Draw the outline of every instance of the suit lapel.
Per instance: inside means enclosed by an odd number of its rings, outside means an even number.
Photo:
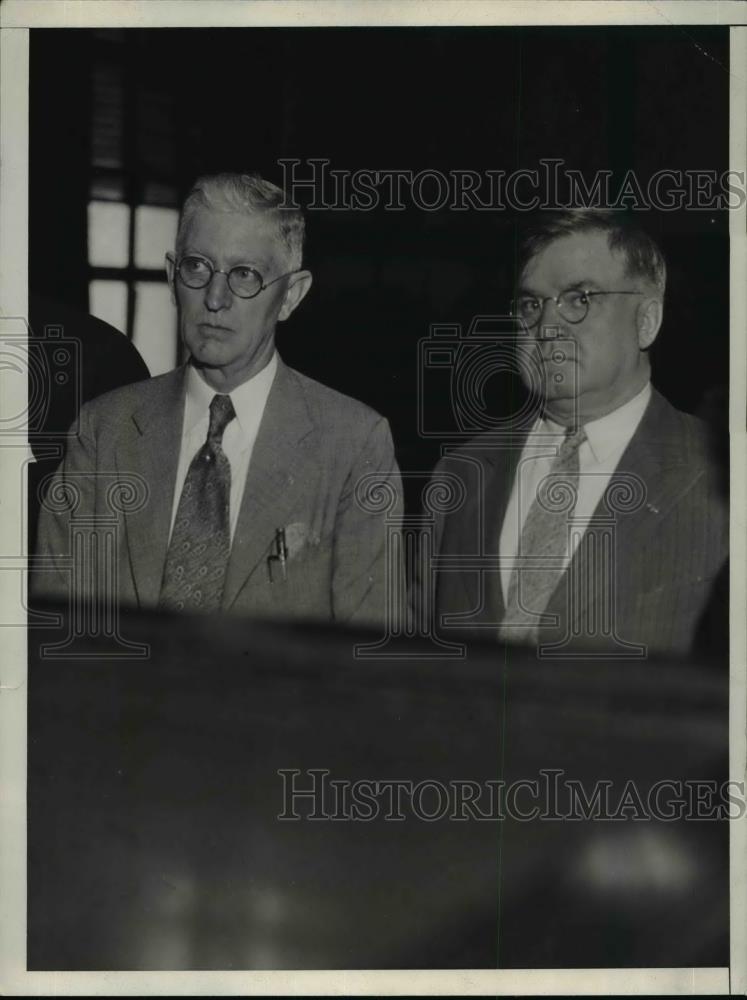
[[[264,562],[272,550],[276,530],[285,526],[287,516],[302,489],[307,491],[316,467],[314,460],[317,430],[308,410],[302,389],[295,374],[279,361],[251,457],[230,557],[222,605],[225,610],[233,604],[241,588],[260,562]]]
[[[485,477],[481,488],[477,493],[475,507],[468,510],[467,517],[461,520],[462,530],[457,551],[465,553],[475,551],[474,518],[478,522],[480,553],[489,556],[498,557],[500,549],[500,536],[520,456],[528,434],[521,432],[504,444],[476,453]],[[498,623],[503,619],[504,603],[500,570],[484,572],[483,602],[476,619]],[[460,574],[472,608],[481,606],[481,591],[478,574],[473,571]]]
[[[613,530],[612,568],[617,583],[625,579],[624,567],[631,559],[640,558],[641,548],[650,532],[655,531],[661,519],[692,479],[692,474],[682,450],[676,427],[676,410],[654,389],[650,403],[640,423],[609,482],[570,564],[568,573],[564,573],[548,605],[548,613],[557,614],[564,622],[570,609],[574,625],[581,621],[592,603],[600,596],[600,588],[588,585],[590,581],[599,580],[601,535]],[[572,581],[584,582],[582,586],[574,586],[574,606],[569,609],[568,585]]]
[[[149,499],[143,509],[126,514],[127,541],[139,604],[145,606],[157,604],[169,538],[174,488],[180,448],[185,394],[185,369],[181,368],[165,376],[150,399],[131,414],[116,454],[118,470],[123,476],[134,473],[143,477],[149,489]]]

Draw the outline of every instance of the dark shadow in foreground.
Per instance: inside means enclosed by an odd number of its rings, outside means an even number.
[[[376,636],[311,626],[274,626],[229,619],[124,615],[121,634],[152,647],[145,661],[100,659],[93,640],[80,640],[74,660],[41,657],[39,646],[59,638],[52,629],[30,632],[28,827],[28,968],[64,970],[719,966],[728,965],[728,834],[726,822],[709,819],[518,819],[536,806],[563,816],[569,804],[566,782],[579,781],[587,798],[609,781],[607,809],[618,809],[630,781],[645,805],[657,780],[676,783],[660,795],[661,810],[670,810],[682,783],[727,780],[728,728],[726,671],[702,662],[538,662],[524,653],[494,645],[475,645],[463,660],[408,659],[379,661],[354,657],[353,646]],[[477,813],[492,811],[488,782],[536,782],[514,787],[513,819],[479,819],[453,789],[477,785]],[[407,781],[400,801],[357,784],[358,820],[333,819],[352,806],[328,782],[394,781]],[[295,789],[316,791],[289,804],[290,779],[277,772],[297,770]],[[550,769],[561,770],[555,807],[545,793]],[[412,653],[416,646],[403,642],[388,650]],[[440,792],[425,780],[447,788],[446,816]],[[295,808],[301,820],[277,819]]]

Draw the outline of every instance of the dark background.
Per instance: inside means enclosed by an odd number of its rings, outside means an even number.
[[[282,181],[279,158],[329,158],[331,169],[531,170],[542,157],[560,158],[590,179],[596,170],[612,170],[614,183],[633,168],[643,183],[658,169],[724,171],[728,166],[728,28],[484,28],[133,30],[32,30],[31,35],[30,110],[30,290],[87,310],[86,203],[106,177],[132,203],[177,204],[201,171],[256,170],[275,182]],[[468,324],[475,314],[502,313],[509,301],[517,221],[507,212],[426,212],[411,206],[405,211],[309,211],[307,263],[316,276],[312,293],[278,338],[284,359],[308,374],[370,404],[390,419],[402,468],[426,470],[438,456],[438,440],[418,436],[416,410],[418,342],[435,322]],[[675,405],[692,412],[707,407],[711,394],[728,383],[728,220],[726,211],[641,212],[641,219],[660,240],[670,265],[665,324],[654,349],[654,381]],[[436,427],[449,406],[448,389],[426,381],[424,407]],[[107,169],[107,144],[119,142],[119,151]],[[500,391],[489,398],[490,406],[505,406]]]

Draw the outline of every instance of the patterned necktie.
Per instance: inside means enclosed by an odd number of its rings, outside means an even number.
[[[230,549],[230,533],[229,510],[231,475],[230,463],[222,449],[222,439],[225,428],[236,415],[229,395],[215,395],[210,405],[210,422],[206,441],[191,461],[178,505],[165,566],[159,606],[168,610],[189,610],[214,611],[220,607]]]
[[[517,556],[521,560],[530,560],[530,566],[515,566],[510,578],[506,608],[500,631],[500,638],[514,642],[536,642],[539,630],[536,617],[545,610],[564,570],[564,560],[567,553],[569,520],[576,505],[579,475],[578,449],[587,437],[582,427],[574,431],[569,428],[549,472],[540,482],[522,529]]]

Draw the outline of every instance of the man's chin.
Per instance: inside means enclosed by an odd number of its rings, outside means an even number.
[[[193,364],[198,367],[211,368],[218,368],[223,366],[230,360],[226,357],[226,353],[219,344],[207,342],[197,345],[191,354]]]
[[[577,369],[573,366],[568,366],[548,368],[544,373],[542,385],[544,395],[546,399],[569,400],[575,399],[579,392],[578,375]]]
[[[217,370],[219,366],[213,363],[208,363],[192,355],[190,359],[190,362],[193,368],[203,373]]]

